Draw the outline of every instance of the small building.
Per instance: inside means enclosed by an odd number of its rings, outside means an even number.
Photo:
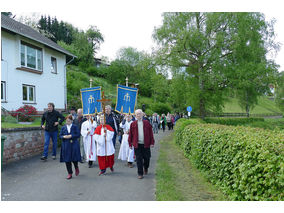
[[[73,60],[75,56],[54,42],[44,36],[32,28],[2,14],[1,15],[1,106],[7,110],[12,111],[26,104],[34,106],[40,113],[47,108],[47,103],[53,102],[57,110],[66,110],[67,104],[66,77],[66,65]],[[71,59],[67,62],[67,56]]]
[[[94,65],[95,67],[108,66],[106,67],[110,66],[110,63],[101,58],[95,58],[94,56]]]

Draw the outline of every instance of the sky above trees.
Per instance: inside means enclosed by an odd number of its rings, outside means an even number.
[[[85,0],[83,5],[75,1],[59,1],[50,0],[44,9],[34,0],[28,0],[36,4],[27,4],[20,1],[12,7],[12,12],[18,16],[27,16],[32,13],[25,10],[32,11],[37,11],[37,15],[49,15],[52,17],[56,16],[59,21],[62,20],[71,24],[83,30],[87,30],[90,25],[97,26],[103,35],[105,40],[97,54],[98,57],[105,56],[112,60],[116,58],[117,51],[121,48],[130,46],[136,48],[140,51],[146,51],[150,53],[155,44],[152,39],[154,28],[162,25],[162,12],[175,11],[206,11],[210,12],[215,11],[232,11],[237,12],[242,11],[259,12],[263,12],[268,19],[276,18],[275,31],[277,35],[276,40],[284,45],[284,27],[284,15],[281,9],[280,0],[273,0],[269,2],[265,1],[259,1],[253,0],[248,2],[244,0],[234,1],[230,1],[230,6],[226,1],[220,0],[211,1],[207,0],[193,1],[177,0],[173,2],[168,0],[164,1],[138,1],[136,2],[128,0],[114,1],[93,1]],[[276,63],[281,65],[280,71],[284,70],[284,55],[283,46],[275,59]],[[13,0],[8,2],[4,2],[4,8],[12,5],[12,2],[18,2]]]

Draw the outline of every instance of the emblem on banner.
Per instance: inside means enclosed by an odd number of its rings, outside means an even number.
[[[118,85],[117,88],[117,100],[115,109],[117,112],[126,114],[131,113],[133,114],[134,112],[137,100],[138,90],[137,88],[128,87],[120,85]]]
[[[102,99],[101,98],[101,88],[100,86],[98,87],[81,89],[80,91],[81,93],[81,99],[83,111],[83,115],[87,115],[96,113],[101,111],[101,103],[96,100]]]

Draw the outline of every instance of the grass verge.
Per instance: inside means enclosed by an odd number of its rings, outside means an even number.
[[[174,142],[174,138],[173,133],[161,141],[159,157],[157,162],[156,175],[156,200],[159,201],[213,201],[226,200],[225,196],[212,185],[213,184],[208,183],[201,173],[195,168],[191,164],[188,159],[184,157],[183,152],[179,148]]]

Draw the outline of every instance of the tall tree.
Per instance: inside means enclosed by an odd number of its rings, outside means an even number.
[[[95,26],[91,26],[87,31],[86,34],[88,39],[92,46],[94,54],[96,54],[98,49],[99,49],[100,46],[104,41],[103,35],[101,34],[99,29]]]
[[[221,108],[225,100],[226,89],[230,86],[232,86],[230,82],[239,70],[235,70],[235,66],[232,62],[232,59],[236,53],[236,49],[242,41],[239,38],[240,31],[238,27],[242,25],[242,29],[248,29],[256,31],[258,29],[251,26],[252,23],[259,25],[262,23],[259,16],[252,14],[252,17],[255,17],[254,22],[246,22],[245,19],[238,19],[239,13],[194,13],[163,13],[163,23],[161,27],[155,29],[153,37],[158,42],[159,46],[157,54],[160,58],[160,62],[175,68],[181,72],[187,73],[187,78],[195,88],[195,95],[198,99],[200,117],[204,118],[207,111],[213,108],[217,110]],[[249,34],[242,34],[248,41]],[[256,44],[254,47],[258,49],[263,49]],[[258,35],[261,37],[260,33],[255,32],[254,35]],[[265,67],[271,67],[266,62]],[[265,36],[269,36],[268,32]]]
[[[236,96],[239,100],[240,106],[245,109],[248,117],[251,110],[257,103],[258,97],[268,92],[269,90],[269,84],[274,83],[276,79],[277,71],[278,67],[272,60],[268,60],[266,56],[270,51],[274,52],[278,50],[278,44],[274,42],[273,37],[274,37],[273,22],[266,22],[263,14],[259,13],[234,13],[230,25],[231,34],[235,34],[234,38],[237,40],[232,47],[233,54],[227,59],[233,66],[234,72],[231,72],[230,81],[233,88],[235,88]]]

